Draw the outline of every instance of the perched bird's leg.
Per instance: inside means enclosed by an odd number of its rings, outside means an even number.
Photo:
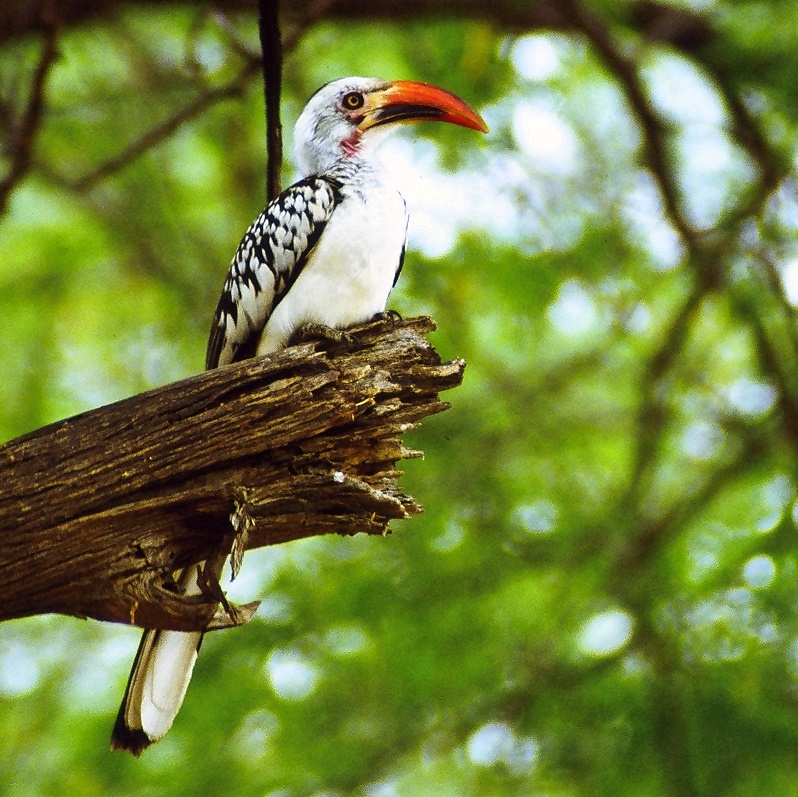
[[[197,566],[196,584],[201,594],[210,599],[217,601],[221,606],[209,623],[206,630],[211,630],[242,625],[249,621],[261,602],[256,600],[241,607],[228,601],[219,581],[225,563],[229,555],[232,569],[231,580],[235,578],[241,568],[249,532],[256,524],[249,511],[249,496],[246,488],[238,488],[236,492],[235,509],[230,518],[234,531],[232,545],[228,551],[225,545],[220,545],[215,555]]]
[[[356,346],[356,339],[346,331],[318,323],[309,323],[302,326],[294,336],[294,341],[299,342],[306,342],[319,339],[325,340],[342,345],[350,349]]]
[[[235,490],[235,503],[234,510],[230,517],[230,521],[234,531],[234,536],[230,552],[231,574],[231,580],[235,579],[242,566],[244,553],[250,532],[255,525],[255,521],[250,511],[250,499],[249,492],[246,488],[240,487]]]
[[[206,630],[214,630],[246,624],[250,620],[261,601],[255,601],[243,606],[239,606],[228,601],[219,581],[219,575],[227,557],[227,553],[219,553],[212,558],[197,566],[196,584],[201,594],[208,599],[218,602],[221,606],[208,623]]]
[[[221,604],[226,612],[232,619],[235,609],[228,601],[219,581],[219,577],[227,557],[227,553],[220,550],[212,557],[197,565],[196,584],[201,594],[209,600],[213,600]]]

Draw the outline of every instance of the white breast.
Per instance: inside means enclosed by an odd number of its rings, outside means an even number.
[[[292,286],[275,309],[263,330],[257,350],[258,356],[280,349],[298,328],[311,323],[337,328],[344,328],[367,320],[384,309],[393,284],[406,238],[407,218],[405,203],[400,194],[392,189],[374,186],[367,191],[348,195],[337,205],[311,256]]]

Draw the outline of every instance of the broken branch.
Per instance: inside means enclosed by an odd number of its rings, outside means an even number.
[[[435,327],[429,318],[402,320],[382,319],[353,330],[351,346],[323,340],[304,342],[266,358],[258,358],[207,372],[46,427],[0,447],[0,585],[0,619],[55,612],[165,629],[202,630],[213,617],[217,604],[206,596],[179,595],[172,576],[175,570],[202,561],[237,540],[240,547],[253,548],[321,534],[387,533],[389,520],[408,517],[421,510],[413,498],[399,492],[395,461],[420,454],[404,447],[399,437],[424,417],[448,408],[437,393],[461,383],[464,362],[444,362],[423,336]]]

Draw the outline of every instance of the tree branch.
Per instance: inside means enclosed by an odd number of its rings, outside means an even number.
[[[245,63],[236,76],[226,84],[204,91],[183,107],[178,109],[169,117],[148,130],[122,150],[92,171],[73,181],[66,180],[74,190],[81,192],[89,190],[102,180],[116,173],[128,165],[141,155],[162,142],[177,130],[180,126],[194,118],[219,101],[238,95],[243,91],[249,80],[257,71],[258,62],[253,60]]]
[[[577,0],[568,0],[562,4],[575,29],[581,31],[589,41],[599,57],[618,80],[641,129],[644,144],[643,151],[645,163],[651,171],[659,187],[667,213],[691,253],[697,248],[698,236],[686,218],[681,208],[678,189],[667,158],[666,128],[651,106],[634,62],[623,54],[611,31],[600,16],[588,9]]]
[[[266,124],[266,201],[268,202],[277,197],[281,189],[282,143],[282,127],[280,117],[280,100],[282,80],[282,46],[279,21],[279,0],[259,0],[259,31],[262,54]]]
[[[747,295],[742,290],[730,291],[730,302],[732,307],[747,324],[751,332],[757,355],[757,360],[764,374],[777,388],[778,405],[781,411],[780,421],[784,437],[789,440],[794,450],[798,450],[798,380],[795,376],[794,363],[794,351],[786,352],[773,340],[768,328],[768,315],[753,296]],[[792,320],[789,315],[786,319],[790,337],[794,334],[792,327]]]
[[[705,296],[705,292],[696,287],[690,292],[681,308],[676,314],[664,334],[657,349],[648,360],[640,382],[640,405],[637,411],[635,441],[627,492],[623,500],[627,513],[634,514],[640,497],[648,483],[647,478],[658,457],[666,425],[666,417],[659,388],[676,363],[693,326],[693,322]]]
[[[8,127],[8,139],[5,146],[11,162],[7,172],[0,182],[0,214],[5,212],[9,197],[14,188],[27,173],[31,165],[35,138],[42,120],[46,82],[52,66],[58,54],[57,45],[58,26],[54,18],[52,9],[48,7],[43,10],[43,46],[41,55],[33,75],[27,105],[16,128],[12,123]]]
[[[539,0],[533,3],[520,3],[516,0],[497,0],[488,4],[478,0],[459,0],[456,5],[447,0],[333,0],[329,5],[329,19],[405,19],[429,17],[453,17],[479,19],[491,22],[507,30],[518,31],[544,27],[564,29],[569,26],[562,11],[560,0]],[[28,0],[20,3],[0,3],[0,42],[41,29],[40,13],[42,6],[52,0]],[[109,16],[122,8],[121,0],[96,0],[90,4],[83,0],[60,0],[59,9],[65,24],[76,25],[90,20]],[[255,0],[218,0],[215,4],[222,12],[253,11],[256,7]],[[283,4],[284,17],[288,19],[303,18],[308,9],[308,3],[303,0],[289,0]]]
[[[216,13],[213,18],[230,35],[233,49],[245,61],[238,73],[225,84],[212,88],[206,88],[187,104],[177,110],[168,118],[152,127],[107,161],[81,177],[72,180],[50,174],[50,178],[79,192],[88,191],[101,181],[123,169],[137,158],[162,142],[184,124],[197,117],[218,102],[237,96],[245,90],[249,82],[263,64],[263,70],[267,69],[260,54],[247,49],[237,36],[234,28],[222,14]],[[279,193],[282,158],[282,136],[279,111],[281,77],[278,77],[276,96],[267,97],[267,192],[274,190]],[[289,52],[295,47],[304,31],[324,14],[334,0],[320,0],[308,7],[289,29],[280,47],[280,61],[284,52]],[[279,36],[279,28],[269,33],[269,42],[274,34]],[[275,53],[275,48],[268,44],[270,52]],[[267,94],[275,95],[273,87]],[[270,72],[274,69],[274,65],[267,67]]]
[[[174,589],[173,572],[221,551],[229,552],[242,525],[249,530],[242,547],[252,548],[320,534],[387,533],[389,521],[420,512],[417,502],[398,491],[396,460],[420,455],[403,447],[399,437],[424,417],[448,408],[436,393],[461,383],[463,361],[443,362],[423,336],[435,327],[429,318],[401,321],[381,320],[353,330],[351,345],[311,340],[267,358],[258,358],[208,372],[60,422],[0,447],[0,619],[55,612],[157,628],[200,631],[214,615],[217,597],[179,595]]]
[[[728,108],[731,119],[731,133],[737,141],[745,150],[756,165],[759,175],[753,186],[746,192],[735,208],[722,219],[723,226],[732,230],[745,220],[760,213],[768,198],[792,169],[789,157],[779,157],[762,130],[759,122],[746,106],[740,94],[736,91],[732,81],[721,69],[713,69],[707,64],[703,65],[711,72],[715,83]]]

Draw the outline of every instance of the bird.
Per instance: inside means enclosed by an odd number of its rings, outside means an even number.
[[[408,215],[405,200],[382,172],[374,152],[382,137],[400,123],[428,121],[446,122],[487,133],[483,118],[461,98],[437,86],[410,80],[387,81],[369,77],[347,77],[325,84],[311,97],[298,117],[294,131],[294,159],[301,178],[271,201],[245,232],[232,260],[215,310],[206,352],[206,369],[213,369],[254,356],[268,355],[284,348],[294,334],[305,328],[341,331],[382,314],[403,265],[407,239]],[[145,630],[111,737],[111,747],[139,754],[169,731],[184,699],[204,632]],[[200,594],[200,582],[207,574],[192,566],[176,576],[177,585],[186,594]],[[219,578],[225,558],[219,558],[211,567],[212,577]]]

